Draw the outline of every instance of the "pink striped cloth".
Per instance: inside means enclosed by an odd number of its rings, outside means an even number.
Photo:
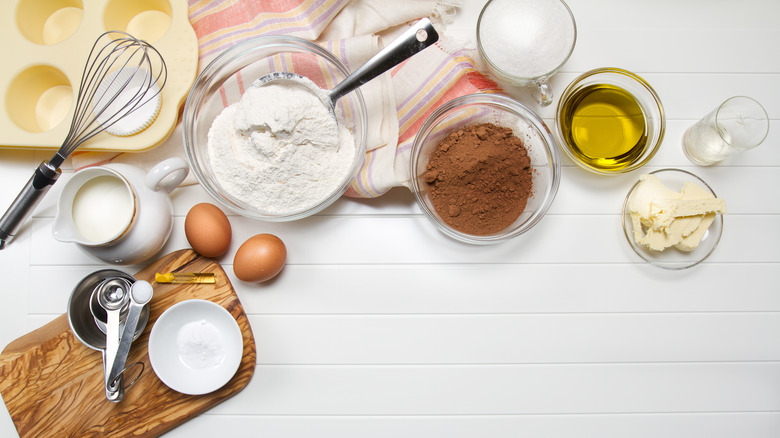
[[[291,35],[318,42],[331,51],[352,71],[360,66],[403,29],[403,25],[428,15],[440,30],[458,5],[456,0],[189,0],[189,18],[199,40],[199,64],[201,68],[228,47],[256,36],[278,34]],[[366,162],[345,195],[355,197],[377,197],[397,186],[409,185],[409,152],[416,133],[427,116],[442,104],[456,97],[477,92],[498,92],[498,86],[480,74],[468,50],[454,48],[454,44],[442,40],[361,88],[368,107],[369,124]],[[75,168],[111,161],[124,161],[148,168],[171,155],[183,155],[181,130],[179,126],[170,138],[159,147],[143,154],[109,154],[92,152],[75,154],[72,161]]]

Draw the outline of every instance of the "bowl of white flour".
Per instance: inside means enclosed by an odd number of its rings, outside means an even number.
[[[332,53],[320,46],[296,37],[282,36],[264,36],[249,40],[228,49],[215,58],[199,75],[187,99],[183,119],[183,134],[186,154],[194,174],[206,191],[226,208],[247,217],[270,221],[286,221],[304,218],[322,210],[339,198],[346,190],[365,160],[366,126],[366,108],[359,88],[338,100],[333,111],[329,110],[327,92],[349,75],[349,71]],[[256,79],[273,72],[290,72],[302,75],[301,79],[274,81],[260,85]]]

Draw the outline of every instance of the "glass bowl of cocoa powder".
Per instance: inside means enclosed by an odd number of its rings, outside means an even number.
[[[560,182],[560,162],[557,145],[549,129],[538,115],[522,104],[504,95],[480,93],[458,97],[442,105],[427,118],[418,133],[411,152],[410,171],[412,188],[418,204],[424,213],[437,228],[446,235],[461,242],[479,245],[499,243],[527,232],[542,219],[552,203]]]

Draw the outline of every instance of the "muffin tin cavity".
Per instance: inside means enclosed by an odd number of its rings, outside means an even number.
[[[18,5],[16,16],[16,21],[18,29],[24,37],[35,44],[46,45],[52,45],[64,41],[75,33],[82,21],[84,12],[83,3],[79,0],[52,0],[43,2],[39,0],[21,0]]]
[[[161,38],[169,30],[172,19],[172,10],[170,2],[166,0],[110,0],[105,7],[104,22],[107,29],[121,30],[131,34],[138,38],[153,44]]]
[[[66,117],[70,111],[73,103],[73,92],[71,84],[66,75],[57,68],[46,65],[36,65],[23,71],[12,80],[6,96],[5,106],[9,117],[19,128],[32,133],[48,131],[61,123]]]
[[[74,114],[81,78],[92,46],[100,35],[107,31],[122,31],[151,44],[162,56],[167,66],[167,80],[155,105],[158,109],[140,129],[129,131],[118,125],[119,132],[108,130],[95,136],[79,146],[79,151],[144,151],[158,146],[171,134],[177,122],[180,110],[197,75],[198,61],[198,40],[188,18],[188,0],[1,0],[0,5],[0,35],[7,52],[0,66],[0,148],[35,149],[58,149],[67,137]]]

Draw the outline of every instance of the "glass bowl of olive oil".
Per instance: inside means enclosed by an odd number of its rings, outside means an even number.
[[[617,68],[599,68],[585,73],[577,78],[564,90],[557,107],[555,125],[560,146],[572,161],[584,169],[599,174],[616,174],[630,172],[646,164],[656,153],[662,141],[665,131],[665,119],[663,107],[657,94],[647,82],[636,74]]]

